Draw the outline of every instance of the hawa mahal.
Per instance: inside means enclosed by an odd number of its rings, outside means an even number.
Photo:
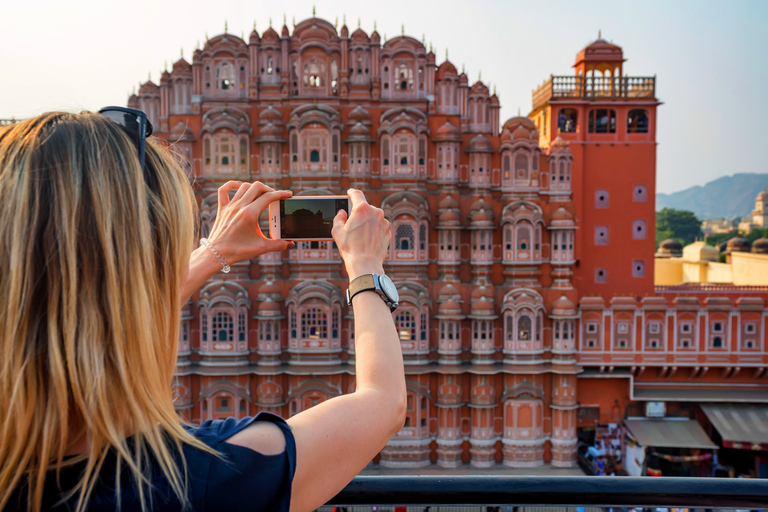
[[[384,40],[377,31],[349,30],[313,16],[289,28],[252,31],[247,40],[228,32],[206,40],[189,61],[181,58],[154,83],[147,80],[127,104],[146,111],[158,136],[174,143],[200,198],[201,237],[210,229],[217,210],[216,189],[228,180],[255,180],[302,195],[344,194],[349,186],[363,190],[371,203],[381,207],[392,225],[392,242],[385,268],[400,290],[400,308],[393,314],[404,356],[408,393],[407,423],[373,461],[380,467],[575,466],[579,431],[642,413],[645,401],[664,401],[668,411],[698,416],[701,401],[768,402],[765,301],[768,287],[654,286],[657,97],[654,76],[626,76],[622,48],[599,38],[579,52],[569,76],[550,76],[534,93],[530,115],[501,121],[499,97],[481,80],[473,82],[449,60],[441,61],[420,41],[405,34]],[[307,242],[292,250],[240,264],[210,280],[184,307],[177,372],[176,405],[181,416],[193,422],[270,411],[286,417],[355,388],[354,313],[345,305],[346,274],[333,243]]]

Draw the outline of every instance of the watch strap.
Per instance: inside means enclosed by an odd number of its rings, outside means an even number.
[[[351,301],[354,296],[358,293],[368,290],[375,290],[376,286],[375,279],[373,274],[365,274],[358,277],[351,281],[348,288],[349,302],[351,306]]]

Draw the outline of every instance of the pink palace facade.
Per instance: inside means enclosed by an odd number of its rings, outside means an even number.
[[[659,347],[674,340],[666,296],[653,297],[651,270],[633,280],[632,255],[605,255],[606,261],[626,258],[626,275],[610,274],[637,287],[606,293],[592,272],[575,286],[575,278],[590,258],[581,247],[593,235],[580,233],[580,223],[591,223],[594,192],[584,189],[588,172],[598,176],[605,169],[580,167],[572,149],[589,131],[558,133],[557,116],[499,120],[499,100],[480,79],[473,83],[448,60],[437,64],[434,52],[406,34],[383,41],[377,32],[352,31],[313,17],[279,33],[270,27],[261,35],[254,30],[247,40],[226,32],[210,39],[188,60],[180,59],[155,83],[147,81],[128,103],[147,112],[159,137],[172,141],[194,183],[200,204],[202,236],[209,230],[216,214],[216,189],[227,180],[256,180],[300,194],[340,194],[350,187],[362,189],[370,201],[383,209],[392,226],[392,246],[385,268],[398,286],[402,301],[394,316],[405,358],[408,393],[407,423],[374,460],[382,467],[460,466],[575,466],[580,388],[592,408],[586,423],[620,417],[633,398],[631,386],[644,379],[655,379],[673,363],[659,357]],[[332,243],[315,242],[233,266],[231,274],[217,274],[184,306],[175,398],[179,414],[192,422],[269,411],[287,417],[355,388],[353,316],[344,299],[347,280],[339,256]],[[643,199],[626,203],[652,224],[656,160],[642,170]],[[655,146],[655,97],[640,94],[650,127],[642,139]],[[743,303],[746,316],[755,317],[760,345],[766,317],[753,311],[759,297]],[[679,301],[681,315],[701,307],[696,299]],[[643,242],[638,251],[653,265],[653,243]],[[651,361],[640,371],[646,337],[658,342],[646,347]],[[580,349],[586,350],[588,363],[580,363]],[[722,300],[712,312],[721,314]]]

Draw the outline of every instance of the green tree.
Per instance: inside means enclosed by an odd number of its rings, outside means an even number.
[[[671,238],[677,238],[684,245],[690,244],[702,235],[701,228],[701,221],[696,217],[694,213],[686,210],[680,210],[669,208],[664,208],[656,213],[656,238],[657,244],[665,238],[658,238],[663,235],[669,238],[668,233],[672,234]]]

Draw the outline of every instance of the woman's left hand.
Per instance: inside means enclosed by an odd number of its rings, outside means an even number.
[[[260,182],[247,183],[236,181],[229,181],[218,189],[218,210],[215,221],[208,238],[211,243],[222,255],[230,265],[254,258],[268,252],[278,252],[293,247],[293,242],[286,240],[268,238],[263,234],[259,225],[259,216],[272,202],[290,197],[293,194],[289,191],[277,191]],[[234,189],[238,190],[230,201],[229,194]]]

